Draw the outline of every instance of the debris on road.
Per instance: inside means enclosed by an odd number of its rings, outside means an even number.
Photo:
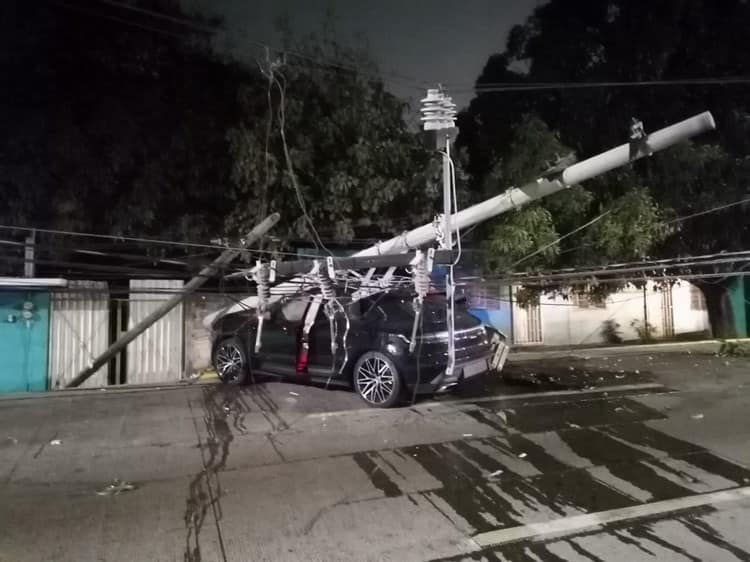
[[[101,490],[96,492],[97,495],[104,496],[118,495],[122,492],[125,492],[135,490],[137,487],[133,484],[125,481],[121,481],[118,479],[114,479],[111,483]]]
[[[53,446],[57,446],[61,445],[62,441],[59,439],[52,439],[49,444]]]
[[[297,397],[300,395],[296,392],[290,391],[289,394],[292,396]]]
[[[493,472],[488,475],[488,479],[495,479],[499,476],[503,474],[504,470],[500,469]]]
[[[473,437],[473,434],[469,433],[464,433],[463,436],[465,438]]]
[[[581,429],[581,426],[577,424],[568,422],[566,422],[569,427],[573,429]]]
[[[700,413],[695,414],[691,415],[691,419],[698,420],[702,419],[704,418],[704,414]]]
[[[527,457],[527,453],[523,452],[518,455],[519,456],[517,457],[522,459]]]

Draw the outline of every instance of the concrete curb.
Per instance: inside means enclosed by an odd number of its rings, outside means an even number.
[[[750,339],[716,340],[706,340],[687,342],[671,342],[651,344],[601,347],[528,351],[511,351],[508,360],[512,362],[550,358],[566,357],[587,358],[627,355],[640,355],[650,353],[678,353],[688,351],[700,353],[717,353],[725,341],[729,342],[748,343]]]
[[[122,394],[149,391],[162,391],[180,389],[187,389],[220,383],[218,377],[201,377],[194,381],[180,381],[171,383],[131,385],[122,385],[94,388],[53,390],[41,392],[29,392],[5,394],[0,394],[0,403],[4,402],[28,400],[60,399],[92,395],[103,395]]]

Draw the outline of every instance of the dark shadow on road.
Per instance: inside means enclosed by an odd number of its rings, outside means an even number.
[[[649,421],[664,419],[665,415],[625,396],[612,399],[542,403],[531,402],[498,412],[484,402],[477,403],[480,421],[501,432],[497,437],[467,438],[449,442],[356,453],[354,461],[385,497],[405,496],[425,500],[461,529],[468,525],[477,533],[523,525],[530,520],[545,521],[582,513],[593,513],[695,495],[706,490],[707,486],[743,487],[750,481],[750,469],[715,455],[701,446],[670,436],[648,425]],[[677,517],[693,540],[705,541],[727,553],[727,558],[750,560],[750,553],[726,540],[702,515],[712,513],[714,508],[703,506],[676,516],[672,514],[646,520],[626,521],[603,529],[612,539],[628,545],[644,556],[643,548],[661,548],[685,556],[683,545],[666,540],[653,525],[660,519]],[[550,547],[555,541],[585,560],[601,560],[580,538],[604,532],[600,529],[559,538],[516,543],[444,560],[561,560]],[[398,458],[398,465],[416,464],[440,483],[435,489],[413,493],[401,490],[394,465],[385,471],[377,468],[390,466],[388,459]],[[637,488],[641,500],[632,494]]]

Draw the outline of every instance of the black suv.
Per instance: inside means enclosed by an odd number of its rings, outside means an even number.
[[[448,332],[446,326],[446,300],[442,294],[428,295],[424,304],[421,325],[413,350],[409,348],[415,315],[411,295],[391,292],[373,295],[348,304],[331,320],[314,295],[296,296],[276,302],[264,316],[259,353],[255,353],[257,318],[254,309],[220,316],[212,325],[213,363],[221,379],[226,383],[241,384],[254,374],[281,376],[300,381],[353,386],[362,399],[371,406],[390,407],[397,404],[405,391],[426,394],[450,390],[462,381],[490,370],[501,371],[508,352],[505,337],[470,314],[462,302],[455,302],[455,367],[452,374],[446,374],[448,359]],[[331,340],[338,342],[336,351],[332,350]]]

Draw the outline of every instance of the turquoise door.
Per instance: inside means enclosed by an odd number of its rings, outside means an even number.
[[[44,391],[47,387],[49,324],[50,297],[48,292],[42,292],[18,290],[0,290],[0,393],[13,392]]]

